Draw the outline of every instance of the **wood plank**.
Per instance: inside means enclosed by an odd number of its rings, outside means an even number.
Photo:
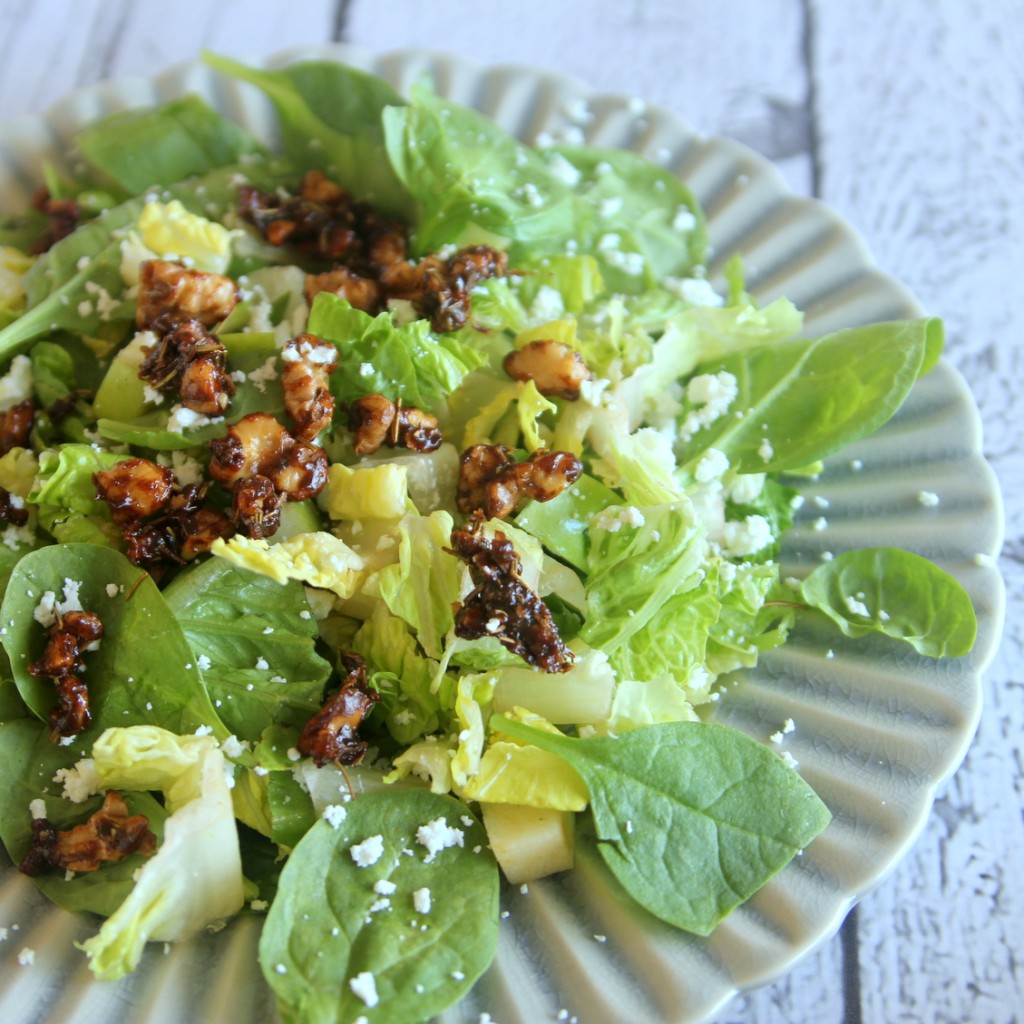
[[[987,452],[1002,481],[1008,512],[1008,550],[1003,565],[1013,609],[1023,607],[1024,457],[1021,453],[1018,391],[1024,376],[1024,348],[1020,338],[1019,277],[1024,261],[1024,200],[1020,188],[1024,79],[1018,57],[1024,38],[1020,4],[890,3],[869,5],[815,4],[813,45],[823,198],[861,229],[883,268],[910,285],[928,311],[943,316],[949,329],[948,353],[972,385],[984,420]],[[890,879],[862,904],[860,916],[863,1020],[875,1021],[1016,1021],[1024,1004],[1024,985],[1015,966],[1024,925],[1024,897],[1015,881],[1024,873],[1024,833],[1020,813],[1024,774],[1019,752],[1024,716],[1020,668],[1024,632],[1019,615],[1011,614],[1003,650],[986,678],[987,706],[976,741],[963,767],[939,799],[925,834]]]

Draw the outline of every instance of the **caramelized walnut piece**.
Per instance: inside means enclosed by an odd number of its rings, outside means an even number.
[[[28,398],[10,407],[0,414],[0,455],[4,455],[16,447],[26,448],[30,446],[30,438],[32,429],[34,425],[35,407],[33,400]]]
[[[280,527],[282,497],[276,489],[272,481],[264,476],[257,474],[237,482],[233,494],[232,518],[244,534],[256,539],[265,538],[274,535]]]
[[[46,817],[34,819],[32,823],[32,845],[19,865],[19,871],[30,876],[36,876],[52,868],[81,873],[95,872],[105,862],[117,862],[134,853],[149,855],[156,850],[156,837],[149,828],[149,819],[144,815],[129,815],[126,803],[118,792],[110,790],[105,793],[103,804],[87,821],[68,830],[58,831]]]
[[[539,392],[545,396],[558,397],[573,401],[579,399],[581,384],[593,378],[580,353],[563,343],[552,340],[536,340],[507,355],[502,363],[506,373],[514,379],[524,381],[533,380]]]
[[[574,656],[561,639],[547,605],[521,580],[522,564],[512,544],[504,533],[497,531],[490,537],[483,533],[483,517],[477,512],[464,529],[451,531],[452,547],[449,551],[467,563],[474,588],[455,613],[455,634],[465,639],[496,638],[504,647],[545,672],[556,673],[567,671],[572,665]]]
[[[270,479],[276,489],[291,501],[302,501],[317,496],[326,484],[328,465],[326,453],[318,446],[298,440],[272,416],[266,413],[251,413],[228,428],[225,436],[208,442],[212,457],[209,467],[210,474],[230,491],[241,481],[254,475],[261,475]]]
[[[411,301],[418,314],[429,319],[434,330],[440,332],[456,330],[467,324],[471,307],[470,290],[486,278],[504,275],[507,271],[507,259],[504,252],[485,246],[463,248],[447,258],[436,255],[427,256],[417,262],[393,262],[382,272],[381,281],[387,296]]]
[[[176,322],[193,319],[208,327],[226,319],[240,300],[240,292],[234,281],[226,276],[195,270],[176,262],[156,259],[142,262],[139,268],[140,279],[136,323],[139,329],[167,327]]]
[[[456,500],[459,510],[468,513],[480,510],[489,518],[507,518],[526,500],[547,501],[557,497],[564,489],[577,481],[582,474],[583,466],[579,458],[569,452],[538,449],[523,461],[517,461],[510,448],[503,445],[476,444],[462,453]]]
[[[51,742],[56,742],[58,738],[77,735],[91,723],[91,714],[87,687],[80,677],[85,668],[83,653],[90,645],[99,641],[104,633],[102,621],[92,612],[73,610],[60,615],[49,629],[47,643],[41,660],[27,665],[28,673],[39,680],[50,679],[57,690],[58,705],[48,713],[51,727]]]
[[[28,512],[24,507],[23,499],[10,493],[7,489],[0,487],[0,523],[6,522],[16,526],[24,526],[28,520]]]
[[[367,744],[358,738],[358,729],[374,704],[380,700],[380,695],[369,686],[366,679],[365,664],[361,656],[343,651],[340,662],[346,673],[339,692],[327,700],[321,710],[311,717],[304,727],[297,746],[300,753],[313,759],[317,766],[322,767],[329,763],[350,765],[359,763],[365,755]]]
[[[270,194],[250,186],[243,186],[239,192],[239,211],[242,217],[254,224],[272,245],[292,245],[308,258],[344,265],[362,276],[375,277],[381,257],[403,258],[406,250],[405,230],[399,223],[381,215],[368,204],[354,199],[342,188],[328,179],[319,170],[311,170],[304,176],[298,196]],[[397,251],[401,256],[391,257]]]
[[[346,300],[355,308],[371,314],[376,313],[381,307],[381,290],[379,284],[371,278],[362,276],[344,267],[336,267],[320,274],[306,274],[303,294],[310,304],[317,293],[329,292]]]
[[[281,358],[284,365],[281,381],[286,411],[295,423],[294,435],[301,441],[312,441],[331,422],[336,402],[329,388],[329,375],[337,366],[337,348],[311,334],[302,334],[288,342],[282,351]]]
[[[42,235],[29,248],[29,255],[38,255],[47,251],[55,244],[72,233],[76,228],[81,218],[81,208],[74,198],[53,199],[44,185],[34,194],[32,206],[46,215],[48,224]]]
[[[93,479],[99,496],[109,507],[114,521],[120,524],[136,522],[163,511],[169,503],[173,493],[174,477],[170,469],[144,458],[128,458],[94,474]]]
[[[230,520],[220,512],[203,507],[207,487],[194,485],[180,486],[169,469],[143,458],[129,458],[95,474],[93,478],[100,499],[106,502],[127,543],[127,556],[132,563],[152,569],[159,564],[183,564],[206,552],[215,539],[232,535],[236,531]]]
[[[236,389],[226,371],[226,349],[220,341],[208,332],[199,319],[185,319],[169,325],[157,324],[168,328],[159,337],[157,343],[149,347],[139,368],[138,376],[159,391],[177,395],[183,406],[205,416],[219,416],[226,410]]]
[[[403,447],[416,452],[430,452],[439,448],[443,440],[436,417],[416,408],[398,405],[380,393],[373,393],[357,400],[349,405],[349,427],[354,433],[354,450],[357,455],[369,455],[378,451],[382,446]]]

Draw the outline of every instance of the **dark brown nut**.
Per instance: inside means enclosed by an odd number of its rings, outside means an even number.
[[[257,474],[240,481],[235,488],[233,496],[232,517],[241,532],[250,537],[258,539],[269,537],[276,533],[280,526],[281,517],[280,508],[283,499],[269,478]]]
[[[416,452],[428,452],[436,450],[443,441],[436,417],[416,408],[397,405],[385,396],[374,392],[350,404],[349,409],[349,427],[354,433],[354,449],[356,454],[365,456],[377,452],[382,446],[403,447]]]
[[[361,276],[376,279],[382,258],[387,258],[397,250],[404,254],[406,233],[403,226],[377,213],[369,204],[355,200],[342,188],[328,179],[317,169],[305,174],[298,196],[267,193],[245,185],[239,192],[239,211],[242,217],[254,224],[272,245],[291,245],[309,258],[334,264],[341,264]]]
[[[183,406],[203,415],[218,416],[226,410],[236,389],[226,371],[226,349],[220,341],[208,332],[199,319],[188,319],[168,325],[156,344],[148,348],[139,369],[139,377],[161,392],[177,394]]]
[[[568,452],[539,449],[520,463],[506,446],[479,444],[470,447],[461,456],[459,481],[456,497],[457,507],[466,514],[481,510],[487,518],[506,518],[515,512],[523,502],[528,500],[547,501],[557,497],[564,489],[577,481],[583,472],[583,465],[579,458]]]
[[[0,455],[4,455],[16,447],[25,448],[30,446],[31,432],[34,426],[35,408],[34,401],[30,398],[11,406],[0,415]]]
[[[72,233],[77,227],[81,219],[81,209],[77,201],[71,198],[53,199],[44,185],[38,190],[33,198],[33,206],[47,216],[47,227],[41,236],[29,248],[29,255],[38,255],[47,251],[55,244]]]
[[[84,823],[60,832],[45,817],[32,820],[32,845],[18,867],[25,875],[36,876],[51,868],[80,873],[97,871],[103,863],[119,861],[134,853],[149,855],[156,850],[156,837],[149,828],[148,818],[144,815],[129,815],[127,805],[120,794],[112,790],[106,792],[102,806]]]
[[[592,379],[592,374],[585,364],[579,352],[562,343],[552,340],[537,340],[527,344],[520,349],[506,355],[503,364],[506,373],[514,379],[524,381],[532,380],[540,393],[546,396],[575,400],[579,398],[582,382]]]
[[[188,562],[208,551],[215,540],[230,537],[236,532],[234,526],[227,516],[216,510],[201,508],[195,511],[179,514],[176,521],[179,540],[178,557],[183,562]]]
[[[303,294],[310,304],[317,293],[328,292],[344,299],[355,308],[371,314],[377,313],[381,308],[381,292],[379,284],[371,278],[361,276],[343,267],[337,267],[329,271],[318,274],[306,274]]]
[[[27,670],[36,679],[51,679],[57,691],[58,703],[48,714],[51,730],[51,742],[56,742],[59,738],[77,735],[91,723],[91,716],[88,689],[80,677],[85,668],[83,653],[92,644],[102,638],[104,631],[102,622],[95,613],[79,610],[64,612],[49,629],[47,642],[42,659],[27,666]]]
[[[0,523],[6,522],[16,526],[24,526],[28,520],[28,510],[23,507],[24,503],[21,499],[16,497],[4,488],[0,486]]]
[[[144,458],[131,458],[120,461],[110,468],[94,473],[93,480],[99,496],[108,506],[115,521],[121,524],[136,522],[158,513],[166,508],[172,496],[174,484],[174,476],[170,469]]]
[[[335,401],[329,387],[329,376],[337,366],[337,348],[311,334],[303,334],[291,340],[283,349],[281,356],[284,367],[281,378],[286,411],[295,423],[294,435],[302,441],[311,441],[330,424],[334,413]]]
[[[208,327],[226,319],[240,300],[240,292],[234,281],[225,276],[191,269],[177,262],[156,259],[144,261],[140,266],[140,279],[136,323],[141,330],[152,327],[160,321],[166,324],[195,318]]]
[[[273,417],[265,413],[252,413],[229,427],[225,437],[207,442],[212,456],[209,467],[211,475],[228,489],[233,490],[240,481],[255,475],[265,476],[272,481],[276,489],[292,501],[302,501],[317,496],[326,484],[328,465],[326,453],[318,446],[297,440]]]
[[[497,530],[491,537],[483,534],[483,517],[477,512],[464,530],[453,530],[451,553],[462,559],[468,566],[474,588],[456,611],[454,628],[457,636],[471,640],[490,636],[529,663],[548,673],[562,673],[571,667],[575,656],[562,640],[547,605],[521,580],[522,564],[506,535]]]
[[[316,497],[326,485],[328,477],[329,462],[325,451],[319,446],[303,442],[296,442],[288,450],[276,466],[268,469],[267,474],[277,488],[291,501],[304,501]]]
[[[410,300],[419,315],[429,319],[434,331],[445,332],[461,328],[468,322],[471,307],[470,290],[488,277],[503,276],[507,271],[507,258],[503,252],[482,245],[460,250],[446,259],[436,255],[427,256],[417,262],[393,262],[382,272],[381,281],[388,297]]]
[[[365,755],[367,744],[358,737],[358,730],[375,703],[380,700],[380,696],[367,682],[365,664],[362,658],[355,654],[344,652],[340,658],[346,674],[339,692],[327,700],[321,710],[311,717],[304,727],[296,748],[300,753],[311,758],[321,767],[329,763],[348,765],[358,764]]]
[[[277,464],[286,448],[294,441],[285,427],[270,414],[258,412],[247,415],[228,428],[225,436],[208,442],[212,457],[209,467],[210,474],[216,480],[230,489],[238,481],[256,474],[267,475],[266,469]]]

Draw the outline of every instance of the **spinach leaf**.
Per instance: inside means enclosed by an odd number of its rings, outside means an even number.
[[[262,151],[262,147],[241,128],[210,107],[199,96],[187,95],[156,106],[114,112],[87,125],[77,133],[75,140],[78,148],[91,166],[130,195],[136,195],[153,186],[162,186],[236,162],[243,155]],[[131,146],[124,144],[130,137]]]
[[[739,392],[727,412],[696,433],[684,450],[690,472],[701,454],[711,446],[725,452],[734,468],[743,473],[798,469],[826,456],[881,427],[900,407],[923,368],[941,342],[942,323],[932,318],[870,325],[843,330],[818,339],[795,341],[746,350],[698,368],[700,374],[728,373],[734,377]]]
[[[2,638],[19,691],[29,708],[44,721],[57,700],[51,683],[31,677],[26,666],[42,657],[48,632],[33,618],[44,592],[53,592],[59,600],[77,585],[80,606],[99,615],[106,630],[98,650],[86,653],[84,681],[88,684],[93,724],[79,735],[87,748],[105,727],[155,723],[182,735],[202,726],[212,727],[220,738],[228,735],[211,703],[187,639],[150,576],[116,550],[92,544],[51,545],[26,554],[13,571],[0,612],[5,628]]]
[[[183,571],[163,592],[168,608],[182,628],[197,661],[202,665],[206,686],[228,728],[242,739],[258,740],[264,728],[274,723],[301,726],[319,709],[324,685],[332,667],[313,649],[318,632],[316,621],[309,613],[303,585],[294,581],[281,585],[268,577],[235,567],[221,559],[212,559]]]
[[[977,633],[977,619],[968,594],[954,578],[925,558],[896,548],[883,547],[862,549],[841,554],[815,568],[801,583],[801,594],[807,603],[827,615],[846,636],[859,637],[871,633],[881,633],[907,642],[923,655],[934,657],[966,655],[972,647]]]
[[[419,790],[364,794],[346,805],[347,815],[336,829],[322,819],[302,838],[285,866],[260,942],[260,961],[265,977],[277,995],[284,1020],[324,1024],[351,1024],[357,1019],[395,1024],[426,1020],[461,998],[494,958],[498,935],[498,872],[482,827],[456,799]],[[440,822],[458,831],[458,844],[431,855],[415,840],[419,829]],[[378,835],[384,845],[379,859],[365,867],[355,865],[352,847]],[[422,889],[430,890],[430,912],[417,911],[413,894]],[[386,895],[374,889],[376,882],[391,882],[397,889]]]
[[[544,732],[496,715],[489,724],[495,730],[533,744],[564,759],[585,779],[602,857],[633,898],[657,917],[685,930],[705,936],[736,906],[751,896],[827,825],[831,815],[812,789],[771,750],[736,729],[704,722],[678,722],[636,729],[614,738],[576,739]]]
[[[91,748],[91,741],[67,747],[49,743],[49,727],[41,727],[37,719],[23,719],[0,723],[0,776],[5,780],[0,792],[0,837],[14,862],[18,863],[28,850],[31,840],[30,801],[45,798],[47,818],[59,829],[67,829],[86,820],[102,804],[102,794],[75,804],[59,795],[60,785],[53,782],[56,770],[69,768]],[[105,864],[101,871],[79,874],[67,881],[63,873],[36,877],[32,880],[43,893],[55,903],[71,911],[87,911],[109,915],[123,902],[134,885],[133,875],[145,861],[141,855],[132,855],[119,862]],[[146,814],[151,829],[161,841],[166,813],[162,805],[149,794],[125,792],[124,796],[131,814]]]
[[[522,143],[479,112],[444,101],[424,83],[417,83],[410,91],[410,105],[387,107],[383,116],[387,153],[396,174],[420,203],[421,216],[416,228],[414,247],[420,254],[459,240],[468,229],[481,229],[492,236],[521,241],[546,242],[549,250],[568,237],[573,225],[574,204],[568,184],[549,169],[543,155]]]
[[[326,61],[301,61],[279,70],[253,69],[222,55],[206,51],[202,55],[205,62],[217,70],[257,86],[267,95],[277,110],[284,151],[300,170],[322,169],[343,186],[387,213],[405,215],[411,212],[410,197],[388,164],[380,118],[386,107],[403,103],[400,96],[382,79],[350,67]]]

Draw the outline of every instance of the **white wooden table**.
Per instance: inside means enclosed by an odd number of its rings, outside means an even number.
[[[839,935],[804,960],[789,976],[734,1003],[721,1019],[735,1024],[1006,1022],[1024,1020],[1024,973],[1018,948],[1024,941],[1024,745],[1024,472],[1018,392],[1024,385],[1024,187],[1024,4],[1007,0],[722,0],[521,0],[501,4],[480,0],[216,0],[0,0],[0,118],[41,111],[71,89],[108,77],[152,74],[207,47],[240,57],[258,57],[292,45],[339,40],[377,51],[413,46],[458,53],[485,62],[525,63],[573,75],[599,90],[637,95],[678,112],[702,131],[737,137],[778,163],[796,192],[819,195],[863,233],[882,268],[910,286],[927,310],[947,320],[950,357],[966,376],[982,409],[988,455],[1001,479],[1007,510],[1007,542],[1002,564],[1009,595],[1006,638],[986,681],[986,708],[978,735],[962,769],[941,794],[928,828],[907,858],[850,916]]]

